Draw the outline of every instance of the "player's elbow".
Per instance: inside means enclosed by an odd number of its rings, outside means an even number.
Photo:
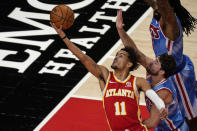
[[[156,128],[160,120],[159,118],[157,119],[155,119],[151,121],[151,128]]]
[[[156,128],[158,124],[158,122],[152,122],[151,128]]]
[[[148,119],[144,121],[144,123],[147,127],[147,128],[151,129],[152,128],[156,128],[160,120],[159,116],[154,116],[156,115],[152,116],[152,114],[149,119],[148,117]]]
[[[156,128],[158,124],[158,122],[151,121],[151,124],[150,122],[148,126],[146,127],[150,129],[152,128]]]
[[[149,118],[150,119],[145,120],[143,123],[148,129],[155,128],[156,128],[156,127],[158,123],[157,122],[153,122],[155,121],[153,120]]]

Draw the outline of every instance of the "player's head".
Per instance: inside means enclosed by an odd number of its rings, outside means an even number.
[[[154,76],[162,75],[166,78],[167,78],[173,74],[175,72],[176,68],[176,63],[174,57],[171,55],[165,54],[164,54],[160,55],[160,56],[155,59],[157,60],[152,61],[148,67],[147,70],[148,73]]]
[[[124,48],[123,48],[119,51],[117,53],[111,66],[112,69],[117,69],[121,70],[128,69],[130,71],[132,71],[138,68],[139,66],[139,64],[137,62],[138,56],[136,52],[131,48],[127,47],[126,47]]]

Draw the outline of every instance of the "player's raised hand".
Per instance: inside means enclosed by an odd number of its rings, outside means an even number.
[[[168,114],[168,110],[165,108],[161,108],[163,109],[160,109],[159,113],[160,111],[160,118],[161,120],[165,120],[167,118]]]
[[[119,30],[123,29],[124,26],[122,14],[122,10],[121,9],[117,11],[116,25],[116,28]]]
[[[54,23],[50,22],[51,26],[54,28],[61,38],[65,38],[66,35],[62,29],[62,25],[61,24],[59,29]]]

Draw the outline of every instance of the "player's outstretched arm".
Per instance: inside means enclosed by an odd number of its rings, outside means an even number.
[[[138,52],[139,58],[138,62],[143,66],[146,68],[147,68],[147,67],[150,63],[152,60],[152,59],[146,56],[139,50],[134,42],[128,35],[125,31],[123,27],[124,27],[124,25],[122,15],[122,10],[118,10],[117,12],[116,25],[117,30],[119,34],[121,41],[122,39],[123,45],[126,47],[127,46],[134,49],[137,54]]]
[[[67,38],[65,33],[63,32],[62,27],[61,25],[58,29],[54,23],[51,23],[51,25],[56,31],[63,40],[64,42],[67,46],[70,51],[79,59],[89,72],[90,72],[96,77],[100,80],[104,81],[105,83],[106,81],[109,73],[108,69],[103,66],[99,65],[97,65],[97,64],[93,59],[86,55],[74,44]]]

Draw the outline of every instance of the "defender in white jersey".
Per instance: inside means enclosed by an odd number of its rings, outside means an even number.
[[[150,33],[151,31],[153,49],[157,57],[165,53],[171,54],[175,58],[177,66],[175,74],[170,77],[177,91],[179,104],[181,105],[181,109],[183,116],[190,120],[189,124],[191,130],[197,128],[197,102],[195,85],[196,81],[193,63],[187,55],[183,54],[183,35],[182,31],[189,35],[195,27],[197,20],[191,16],[189,12],[181,5],[180,0],[145,0],[154,8],[154,16],[150,25]]]

